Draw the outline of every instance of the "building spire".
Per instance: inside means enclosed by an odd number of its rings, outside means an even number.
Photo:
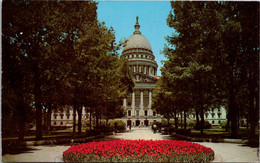
[[[141,32],[139,30],[140,26],[138,21],[139,17],[137,15],[136,19],[136,23],[134,27],[135,27],[135,31],[134,34],[141,34]]]

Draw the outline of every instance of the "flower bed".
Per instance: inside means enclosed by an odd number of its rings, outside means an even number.
[[[63,156],[63,160],[66,162],[208,162],[214,160],[214,151],[210,148],[200,145],[200,144],[183,141],[169,140],[115,140],[113,141],[108,141],[92,142],[71,146],[68,150],[64,151]]]

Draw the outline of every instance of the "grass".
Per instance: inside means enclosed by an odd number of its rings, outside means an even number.
[[[47,134],[43,133],[43,139],[51,139],[59,137],[68,137],[72,136],[73,130],[71,129],[65,129],[63,130],[55,130],[51,131],[51,134]],[[24,139],[27,140],[32,140],[36,138],[35,134],[30,134],[32,135],[28,135],[24,136]],[[18,136],[15,136],[11,137],[7,137],[1,139],[3,140],[18,140]],[[82,129],[82,133],[85,133],[86,129]],[[78,131],[76,128],[76,136]]]
[[[224,129],[204,129],[203,132],[204,134],[209,135],[218,135],[229,134],[229,132]],[[200,134],[200,130],[192,130],[191,133],[196,134]]]

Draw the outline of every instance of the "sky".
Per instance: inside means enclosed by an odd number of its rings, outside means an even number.
[[[168,1],[98,1],[98,8],[97,12],[99,21],[104,21],[107,27],[113,27],[115,34],[117,44],[121,40],[129,38],[133,34],[134,30],[134,26],[136,22],[136,16],[140,17],[139,18],[140,30],[142,34],[147,38],[150,43],[152,47],[153,53],[155,55],[155,59],[158,65],[158,70],[157,75],[161,75],[160,69],[163,65],[161,61],[166,60],[165,56],[160,52],[164,49],[164,44],[167,44],[165,37],[175,31],[168,26],[166,20],[171,9],[170,2]],[[121,55],[122,48],[120,52]]]

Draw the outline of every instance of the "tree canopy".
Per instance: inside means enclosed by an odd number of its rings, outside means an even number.
[[[196,112],[200,112],[201,122],[201,134],[203,131],[204,111],[210,108],[225,107],[228,113],[228,119],[231,123],[231,136],[236,138],[239,117],[245,116],[250,122],[251,128],[251,134],[254,135],[257,119],[258,105],[257,94],[258,90],[257,69],[257,65],[259,49],[259,42],[258,38],[259,32],[257,21],[259,10],[259,3],[245,2],[171,2],[172,9],[169,14],[167,21],[169,27],[174,28],[175,32],[165,38],[169,42],[165,47],[163,52],[167,59],[164,63],[162,70],[162,77],[168,87],[158,87],[162,91],[171,92],[174,99],[180,99],[179,103],[172,101],[171,104],[182,110],[195,108]],[[245,113],[248,112],[248,117],[241,112]],[[160,93],[155,95],[159,97]]]
[[[110,102],[113,103],[121,100],[133,86],[133,81],[126,63],[120,59],[117,52],[121,45],[116,43],[113,28],[107,28],[104,22],[97,21],[97,3],[92,1],[29,1],[25,0],[17,1],[3,1],[3,65],[3,95],[3,115],[21,119],[20,128],[21,140],[23,138],[25,122],[24,120],[29,109],[35,114],[36,128],[36,139],[42,139],[42,118],[43,108],[47,108],[50,112],[53,107],[69,105],[74,105],[76,110],[81,114],[80,110],[83,106],[90,107],[102,106]],[[8,120],[5,120],[3,126],[8,125]],[[12,115],[17,112],[21,114]]]

